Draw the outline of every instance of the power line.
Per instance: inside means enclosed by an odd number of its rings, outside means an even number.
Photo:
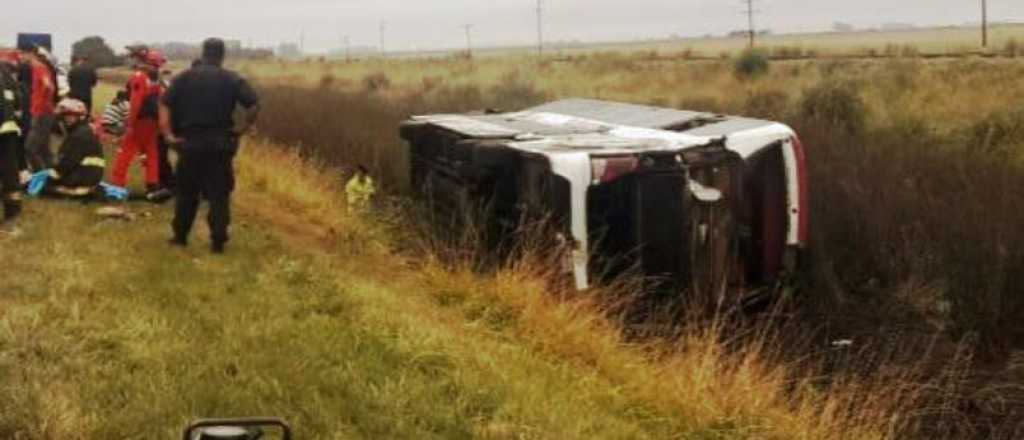
[[[467,52],[467,56],[472,59],[473,54],[472,37],[471,32],[474,26],[475,25],[469,24],[465,24],[467,25],[461,26],[464,28],[466,36]]]
[[[982,16],[982,47],[988,47],[988,23],[987,4],[987,0],[981,0]]]
[[[754,0],[744,0],[746,7],[746,13],[748,21],[748,35],[749,37],[748,48],[753,49],[755,45],[755,41],[756,29],[754,17],[756,12],[754,8]]]
[[[538,54],[539,58],[543,56],[543,41],[544,43],[543,34],[543,0],[537,0],[536,4],[537,24],[537,34]]]

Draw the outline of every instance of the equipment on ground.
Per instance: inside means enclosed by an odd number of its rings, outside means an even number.
[[[42,192],[52,174],[52,170],[43,170],[32,174],[29,180],[26,191],[29,196],[36,197]]]
[[[115,200],[122,201],[126,201],[129,197],[129,192],[127,188],[122,187],[110,184],[102,181],[99,185],[105,196],[110,199]]]
[[[292,435],[290,426],[282,419],[269,417],[258,417],[254,418],[206,419],[196,421],[192,423],[184,430],[182,440],[255,440],[262,439],[267,428],[275,428],[280,434],[281,440],[291,440]]]

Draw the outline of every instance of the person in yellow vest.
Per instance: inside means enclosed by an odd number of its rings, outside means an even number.
[[[375,184],[367,169],[362,165],[358,165],[356,171],[348,181],[345,186],[345,190],[349,211],[355,213],[365,213],[369,207],[376,190]]]

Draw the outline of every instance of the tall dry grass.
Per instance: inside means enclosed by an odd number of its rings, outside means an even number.
[[[732,345],[735,322],[671,330],[674,346],[707,354],[716,361],[702,365],[692,352],[657,355],[726,381],[759,381],[753,394],[769,396],[761,412],[783,400],[819,410],[814,421],[804,412],[804,423],[820,423],[830,435],[852,426],[889,426],[888,437],[914,434],[945,438],[975,437],[1013,438],[1024,398],[1014,390],[1024,314],[1024,285],[1018,274],[1024,263],[1024,233],[1020,232],[1024,177],[1019,149],[1024,143],[1019,103],[1024,93],[1014,85],[1024,66],[1012,62],[977,60],[926,63],[894,47],[907,58],[878,62],[844,61],[778,63],[758,78],[735,76],[730,62],[674,63],[622,55],[585,55],[559,63],[506,66],[508,73],[496,76],[494,63],[452,62],[460,82],[425,76],[414,84],[395,81],[387,91],[266,87],[271,113],[285,116],[264,121],[260,131],[276,139],[300,143],[303,149],[334,164],[369,163],[396,189],[405,183],[405,167],[396,127],[408,114],[473,110],[491,107],[515,109],[555,96],[580,95],[743,114],[785,121],[799,130],[807,146],[812,190],[812,245],[810,263],[797,304],[788,313],[798,321],[779,336],[777,322],[750,331],[777,335]],[[544,306],[528,305],[541,316],[560,303],[618,316],[622,309],[590,297],[580,304],[574,295],[545,280],[544,266],[515,262],[489,278],[472,275],[471,266],[440,271],[436,281],[456,283],[464,296],[494,296],[514,301],[520,293]],[[622,321],[603,330],[587,327],[558,349],[571,356],[573,344],[605,344],[592,335],[605,331],[618,345],[630,322]],[[829,341],[852,338],[858,362],[835,361]],[[602,347],[594,347],[585,362],[595,364]],[[630,297],[633,293],[611,290],[606,298]],[[805,388],[819,394],[816,401],[796,391]],[[532,324],[546,332],[560,329],[541,322]],[[809,378],[827,377],[827,386]]]
[[[261,100],[269,116],[261,119],[256,127],[260,134],[274,140],[296,145],[301,151],[335,166],[362,164],[366,166],[390,188],[400,189],[407,185],[408,159],[397,126],[412,115],[442,112],[462,112],[484,109],[516,109],[543,102],[549,96],[538,90],[515,70],[504,75],[496,84],[489,86],[437,84],[427,81],[422,89],[389,91],[390,80],[383,74],[375,73],[363,78],[364,90],[336,90],[334,79],[323,81],[316,88],[277,86],[268,86],[260,88]]]

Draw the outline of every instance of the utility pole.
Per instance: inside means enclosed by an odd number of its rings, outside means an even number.
[[[746,8],[746,13],[748,20],[748,30],[749,40],[748,45],[749,49],[753,49],[755,44],[755,39],[756,31],[754,19],[754,0],[745,0]]]
[[[988,46],[988,27],[987,4],[987,0],[981,0],[982,14],[982,46],[983,48]]]
[[[472,38],[471,33],[473,26],[472,24],[467,24],[463,26],[466,36],[467,50],[467,54],[468,58],[472,58],[473,54]]]
[[[385,42],[386,21],[381,21],[379,28],[379,47],[381,58],[386,57]]]
[[[537,28],[538,50],[538,56],[541,57],[543,56],[543,0],[537,0],[536,12],[537,14]]]

